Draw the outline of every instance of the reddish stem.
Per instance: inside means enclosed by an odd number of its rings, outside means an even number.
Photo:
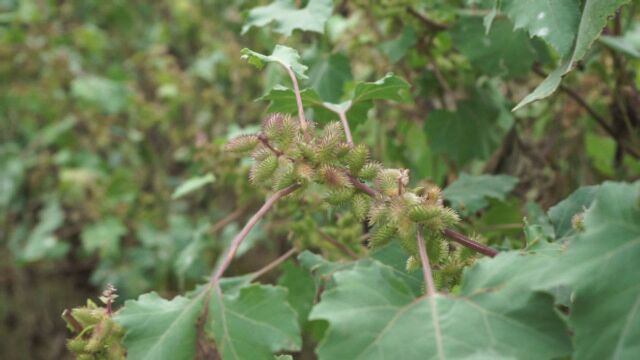
[[[277,267],[282,263],[288,259],[297,252],[297,249],[292,248],[273,261],[262,268],[254,272],[251,276],[251,281],[252,281],[262,276]]]
[[[494,257],[500,252],[487,246],[477,242],[469,238],[462,234],[450,229],[445,229],[442,234],[451,240],[456,242],[477,252],[487,256]],[[377,193],[376,191],[367,185],[361,182],[356,178],[350,175],[348,175],[349,178],[354,187],[372,197],[376,197]]]
[[[72,314],[72,313],[69,309],[65,309],[62,314],[62,317],[73,327],[75,331],[79,333],[82,332],[83,328],[81,324],[78,321]]]
[[[359,258],[358,257],[352,250],[320,229],[317,229],[318,233],[327,241],[340,250],[345,254],[355,260]]]
[[[216,287],[224,273],[231,263],[239,247],[251,230],[273,206],[279,199],[288,195],[298,189],[300,185],[294,184],[271,195],[262,206],[250,219],[243,228],[232,241],[230,248],[221,264],[211,279],[211,284],[215,285]]]
[[[353,141],[352,136],[350,129],[350,127],[346,116],[346,112],[344,111],[339,111],[338,114],[344,130],[348,145],[353,145]]]
[[[305,136],[305,139],[310,140],[307,128],[309,127],[305,118],[303,103],[301,98],[301,94],[296,76],[291,67],[281,62],[281,64],[287,71],[291,79],[294,88],[294,92],[296,100],[298,111],[299,122]]]
[[[270,150],[277,156],[279,156],[283,155],[283,152],[277,149],[272,146],[267,138],[264,134],[260,134],[259,133],[258,138],[262,143],[265,146]]]
[[[496,250],[480,243],[476,242],[465,236],[453,230],[449,229],[444,229],[443,233],[446,237],[460,244],[477,252],[490,257],[494,257],[500,253]]]

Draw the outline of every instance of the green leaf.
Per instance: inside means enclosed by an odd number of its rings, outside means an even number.
[[[196,323],[202,310],[203,298],[202,294],[193,299],[178,296],[169,301],[161,298],[156,292],[141,295],[137,300],[128,300],[114,319],[127,330],[123,341],[127,351],[127,358],[133,360],[141,359],[158,360],[168,359],[179,360],[189,360],[194,358],[196,347]]]
[[[187,180],[180,185],[176,189],[172,195],[172,199],[177,199],[197,190],[208,184],[215,182],[215,176],[209,173],[205,175],[197,177],[193,177]]]
[[[586,132],[584,140],[585,144],[584,146],[587,157],[590,161],[595,169],[607,177],[614,178],[616,171],[616,156],[618,145],[615,139],[609,136],[603,135],[598,135],[593,132]]]
[[[383,78],[373,82],[360,82],[356,84],[351,99],[339,104],[324,103],[325,107],[335,112],[345,111],[349,123],[353,129],[363,123],[367,118],[368,111],[373,107],[373,100],[389,100],[404,103],[413,101],[409,90],[410,86],[405,80],[391,73],[387,73]]]
[[[342,93],[345,82],[352,80],[351,68],[349,59],[344,55],[339,53],[335,53],[330,55],[327,59],[321,59],[311,67],[309,78],[309,84],[312,89],[316,90],[318,94],[323,101],[332,102],[338,102]]]
[[[187,278],[191,278],[199,280],[202,275],[204,275],[204,271],[208,270],[208,265],[206,259],[206,250],[212,246],[212,240],[209,234],[211,226],[209,223],[204,223],[194,231],[188,244],[179,251],[173,262],[173,267],[178,278],[181,288]]]
[[[74,79],[71,83],[71,92],[74,97],[82,101],[95,107],[101,111],[108,114],[115,114],[124,111],[128,103],[129,93],[125,84],[110,79],[92,75],[87,75]]]
[[[0,171],[0,215],[11,205],[14,198],[19,192],[25,177],[25,172],[27,168],[27,163],[18,157],[18,149],[14,151],[0,151],[0,167],[3,171]]]
[[[492,76],[503,76],[509,78],[525,75],[529,73],[535,57],[535,53],[529,42],[527,35],[522,31],[514,31],[512,23],[506,19],[495,19],[489,33],[485,35],[484,27],[481,19],[469,18],[462,18],[451,31],[452,39],[455,45],[469,60],[472,64],[486,74]]]
[[[270,101],[269,107],[267,109],[268,112],[279,112],[293,114],[297,114],[297,106],[294,92],[289,88],[279,85],[277,85],[268,92],[257,100]],[[314,109],[314,111],[323,111],[330,114],[330,111],[324,107],[324,104],[318,93],[313,89],[305,89],[301,91],[301,98],[305,107]]]
[[[408,102],[412,100],[409,90],[410,86],[404,79],[390,73],[375,82],[360,82],[355,86],[351,99],[338,104],[334,103],[323,102],[317,92],[311,89],[301,90],[301,97],[305,108],[312,108],[315,112],[316,120],[325,121],[337,118],[337,113],[345,111],[350,125],[354,128],[363,123],[367,118],[367,113],[373,106],[373,100],[388,100],[400,102]],[[271,101],[268,112],[281,112],[297,114],[297,108],[295,96],[292,90],[281,86],[276,86],[259,99]]]
[[[295,29],[324,33],[324,28],[325,24],[331,15],[333,6],[332,0],[310,0],[305,8],[297,9],[295,0],[277,0],[266,6],[256,7],[250,10],[247,18],[242,28],[242,34],[246,33],[251,27],[263,27],[271,23],[275,23],[274,30],[286,36],[290,36]]]
[[[311,310],[316,294],[316,288],[313,277],[304,269],[295,265],[292,261],[288,261],[281,266],[282,274],[278,281],[278,285],[288,289],[287,301],[294,309],[298,315],[299,324],[304,325],[307,321],[308,315]]]
[[[531,37],[539,37],[551,45],[563,56],[569,53],[572,47],[575,36],[575,31],[580,20],[580,2],[577,0],[558,0],[540,1],[518,0],[504,0],[503,5],[503,11],[515,22],[515,29],[523,28],[527,30]]]
[[[387,41],[381,44],[380,47],[383,52],[389,59],[391,63],[395,63],[404,57],[407,51],[416,45],[417,41],[417,36],[414,28],[410,26],[405,26],[401,34],[396,38],[392,40]]]
[[[221,299],[216,293],[212,292],[209,308],[210,312],[209,320],[206,325],[207,331],[212,334],[216,342],[216,348],[224,360],[267,359],[272,357],[272,353],[282,351],[295,351],[300,349],[301,343],[300,331],[296,313],[289,305],[286,300],[287,292],[284,288],[255,284],[243,288],[236,294],[224,294]]]
[[[277,63],[286,68],[290,68],[296,75],[302,79],[308,79],[305,73],[308,67],[300,63],[300,56],[296,50],[282,45],[276,45],[271,55],[264,55],[246,48],[241,50],[241,58],[260,69],[262,69],[266,63]]]
[[[316,277],[322,277],[327,276],[335,272],[351,266],[351,264],[349,263],[332,262],[325,259],[321,256],[313,253],[307,250],[306,250],[298,255],[298,259],[302,267],[304,268]]]
[[[538,86],[534,91],[529,94],[514,107],[512,111],[516,111],[526,105],[530,103],[547,97],[554,93],[559,86],[562,80],[562,78],[567,72],[571,70],[571,64],[569,61],[565,61],[562,65],[547,76]]]
[[[515,186],[519,182],[516,177],[505,175],[482,175],[474,176],[462,173],[458,179],[446,188],[443,192],[443,197],[450,202],[452,207],[466,216],[473,214],[489,205],[488,204],[487,198],[492,198],[500,200],[504,200],[506,196]]]
[[[576,62],[582,59],[595,40],[598,38],[607,21],[608,17],[612,14],[620,7],[630,1],[628,0],[585,0],[577,29],[575,31],[575,38],[572,50],[563,61],[560,67],[547,76],[547,78],[531,93],[526,96],[512,111],[515,111],[532,102],[542,99],[551,95],[559,86],[563,76],[573,69]]]
[[[567,198],[549,209],[548,214],[551,221],[554,227],[557,238],[559,239],[572,234],[574,232],[572,224],[572,220],[575,215],[584,211],[589,208],[595,197],[599,189],[599,186],[586,186],[578,189]]]
[[[502,142],[503,137],[511,126],[513,121],[512,117],[501,107],[497,106],[495,100],[490,98],[486,92],[482,93],[477,90],[472,98],[458,103],[457,111],[438,110],[430,112],[425,125],[425,129],[432,149],[434,153],[444,154],[459,165],[463,165],[473,159],[487,159]]]
[[[507,293],[496,289],[467,294],[462,297],[438,294],[432,297],[416,297],[407,285],[388,267],[376,262],[358,263],[355,268],[334,274],[335,288],[323,294],[321,302],[312,309],[311,319],[323,319],[329,321],[329,328],[317,351],[320,359],[390,359],[400,355],[405,360],[474,358],[482,354],[488,358],[507,357],[522,359],[545,359],[566,355],[570,350],[570,343],[563,324],[554,311],[552,297],[541,293],[529,293],[528,297],[521,297],[522,303],[512,303]],[[522,305],[526,305],[528,310],[522,310]]]
[[[120,238],[127,233],[127,229],[121,221],[114,217],[108,217],[84,228],[81,235],[82,243],[85,250],[90,254],[92,254],[98,251],[101,257],[111,257],[119,255],[120,251]]]
[[[636,357],[640,348],[640,283],[637,278],[640,271],[640,203],[640,182],[628,184],[606,182],[600,186],[592,206],[587,212],[584,219],[585,231],[577,235],[569,244],[565,254],[549,271],[556,275],[547,279],[552,284],[572,285],[574,301],[569,317],[569,322],[575,334],[575,359],[632,359]]]
[[[640,58],[640,24],[636,23],[632,29],[626,31],[623,36],[612,36],[604,35],[600,37],[599,41],[612,49],[637,59]]]
[[[373,82],[361,82],[356,85],[351,101],[352,106],[360,102],[371,100],[389,100],[402,103],[405,102],[410,102],[412,98],[409,90],[410,86],[404,79],[391,73],[387,73],[383,78]]]
[[[394,270],[397,276],[404,279],[404,281],[414,293],[414,294],[418,296],[422,293],[424,286],[423,275],[421,271],[406,272],[407,252],[403,249],[402,249],[398,241],[393,241],[388,244],[371,252],[369,257],[378,261]]]
[[[55,232],[64,222],[64,213],[58,200],[51,200],[46,203],[44,208],[39,213],[39,221],[29,234],[26,240],[26,244],[23,249],[19,250],[18,257],[19,261],[24,262],[33,262],[45,259],[55,259],[63,256],[70,250],[70,244],[65,242],[61,242],[55,234]]]

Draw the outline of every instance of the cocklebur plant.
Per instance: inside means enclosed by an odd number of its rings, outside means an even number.
[[[448,229],[459,221],[458,215],[451,209],[444,206],[440,190],[437,186],[427,183],[414,188],[409,188],[410,181],[409,170],[385,168],[379,163],[371,159],[367,146],[354,144],[345,111],[336,111],[340,121],[329,122],[321,128],[305,117],[302,97],[297,82],[296,74],[304,76],[305,67],[298,62],[297,54],[290,49],[278,46],[271,56],[265,56],[245,49],[243,57],[260,68],[264,62],[276,62],[283,66],[290,75],[298,111],[298,121],[287,114],[273,113],[264,119],[259,134],[242,135],[230,141],[226,147],[227,151],[241,155],[250,154],[254,161],[250,173],[250,179],[258,186],[271,187],[275,192],[292,186],[298,194],[318,190],[311,185],[322,185],[325,202],[341,208],[348,207],[357,219],[367,222],[371,229],[368,243],[370,248],[377,248],[385,245],[396,238],[408,254],[407,269],[414,270],[413,264],[423,263],[417,238],[421,228],[425,249],[434,264],[458,258],[450,254],[446,239]],[[451,261],[447,267],[449,273],[456,273],[451,268],[453,264],[459,265],[459,271],[467,262]],[[469,238],[466,243],[473,243],[478,247],[484,247]],[[491,256],[496,254],[485,247]]]
[[[163,358],[175,352],[179,360],[212,354],[214,358],[233,359],[267,359],[275,352],[295,351],[301,348],[300,322],[307,322],[306,316],[297,320],[296,311],[288,304],[286,289],[251,282],[305,248],[315,248],[314,243],[293,239],[294,247],[273,262],[251,274],[234,278],[223,278],[243,242],[256,224],[284,198],[293,207],[315,208],[304,203],[314,204],[320,199],[323,209],[332,209],[339,215],[334,227],[322,229],[306,213],[301,220],[293,221],[293,233],[311,230],[350,259],[357,260],[365,255],[365,248],[360,243],[367,243],[370,249],[378,249],[395,240],[406,252],[407,271],[422,267],[424,282],[422,288],[430,298],[436,296],[436,287],[445,292],[455,285],[463,268],[471,259],[445,239],[452,240],[485,255],[495,256],[498,252],[449,229],[459,221],[455,212],[443,204],[440,190],[434,184],[424,183],[411,187],[409,170],[389,168],[372,159],[366,146],[354,144],[347,117],[348,109],[357,101],[371,102],[382,87],[404,86],[404,82],[391,75],[360,89],[359,98],[340,107],[332,107],[340,121],[327,122],[322,126],[306,119],[301,94],[295,75],[304,76],[304,67],[297,62],[297,53],[291,49],[278,46],[273,55],[267,56],[245,51],[251,63],[258,65],[263,61],[274,61],[284,66],[291,78],[298,114],[297,118],[281,113],[273,113],[265,118],[258,133],[242,135],[229,141],[224,150],[230,154],[251,157],[253,161],[248,175],[252,185],[273,192],[232,240],[208,281],[186,296],[178,296],[168,302],[154,293],[144,294],[136,300],[130,300],[115,312],[111,309],[115,296],[114,289],[107,289],[103,296],[106,308],[98,308],[91,303],[85,308],[75,309],[64,317],[81,334],[69,341],[69,348],[81,358],[103,358],[105,351],[113,358],[122,358],[126,352],[128,358]],[[88,311],[94,316],[85,322],[72,320]],[[245,331],[246,327],[256,328],[255,333]],[[274,338],[273,328],[280,330]],[[153,318],[152,323],[140,320]],[[251,309],[251,314],[245,314],[246,309]]]
[[[451,229],[459,222],[458,215],[444,204],[440,188],[426,182],[412,183],[407,169],[386,168],[371,158],[366,147],[352,142],[345,104],[336,114],[339,120],[320,126],[306,119],[300,92],[293,67],[281,59],[294,85],[294,99],[298,109],[297,118],[278,112],[266,117],[258,133],[239,136],[226,145],[227,152],[254,159],[248,174],[255,187],[272,193],[234,238],[208,281],[193,291],[167,300],[152,292],[126,302],[112,319],[126,332],[120,344],[111,345],[100,328],[72,345],[84,358],[96,358],[95,350],[113,349],[121,356],[125,347],[129,358],[180,359],[205,358],[238,359],[271,359],[273,354],[294,353],[302,348],[301,329],[317,319],[329,322],[315,351],[321,359],[379,358],[379,354],[393,354],[410,349],[409,359],[459,359],[473,356],[533,359],[559,358],[570,354],[573,346],[567,322],[558,316],[556,305],[570,306],[574,295],[564,296],[556,290],[569,285],[578,299],[603,298],[617,292],[601,292],[579,274],[594,272],[600,262],[603,269],[617,266],[620,274],[637,252],[638,226],[619,226],[615,219],[638,219],[638,185],[605,184],[579,222],[578,240],[569,245],[539,241],[523,251],[511,251],[468,267],[474,260],[472,251],[492,257],[498,252]],[[275,286],[253,282],[297,252],[315,244],[293,239],[294,247],[270,264],[248,275],[223,277],[251,229],[284,198],[286,206],[310,208],[319,199],[322,203],[318,210],[336,210],[338,220],[330,233],[318,228],[317,233],[356,261],[331,262],[305,250],[298,258],[300,265],[311,272],[304,287],[285,277]],[[421,279],[375,258],[375,250],[364,260],[365,248],[352,249],[360,237],[353,230],[359,225],[368,231],[363,239],[371,249],[383,251],[394,241],[404,250],[403,260],[408,271],[422,269]],[[576,305],[568,315],[569,324],[576,329],[576,347],[585,348],[583,319],[592,315]],[[315,222],[308,212],[302,211],[299,232],[314,231]],[[111,318],[108,299],[113,299],[113,292],[104,295],[107,307],[89,326]],[[611,245],[629,250],[611,253],[600,239],[612,232]],[[630,314],[618,306],[606,309],[620,320]],[[557,211],[563,223],[570,223],[566,218],[573,203]],[[622,303],[629,309],[638,297],[621,295]],[[611,322],[605,323],[609,335],[619,328]],[[123,332],[109,332],[117,342]],[[608,344],[615,344],[616,337],[608,335]],[[87,348],[91,339],[100,346]],[[620,261],[608,261],[614,254]],[[406,334],[420,334],[408,340]]]
[[[67,340],[67,349],[80,360],[117,360],[125,358],[126,352],[121,343],[124,332],[123,328],[112,319],[113,312],[112,306],[117,296],[116,289],[109,284],[100,297],[100,301],[104,303],[105,307],[99,307],[92,300],[87,300],[86,306],[63,311],[62,317],[67,324],[68,328],[76,334],[73,338]]]

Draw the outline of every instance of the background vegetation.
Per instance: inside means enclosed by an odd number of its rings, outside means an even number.
[[[532,224],[543,234],[552,227],[544,212],[583,185],[598,184],[606,180],[633,181],[640,178],[640,71],[640,25],[637,2],[611,1],[613,9],[600,8],[604,32],[593,44],[581,44],[575,30],[586,2],[575,1],[575,8],[549,13],[518,1],[360,0],[295,2],[309,12],[282,17],[284,9],[251,11],[267,1],[200,1],[0,0],[0,298],[0,359],[66,358],[65,340],[69,334],[60,316],[61,310],[84,304],[112,283],[118,290],[118,303],[155,289],[166,298],[189,291],[211,273],[219,256],[268,193],[248,183],[249,163],[222,151],[229,138],[255,130],[269,111],[278,109],[278,86],[290,84],[286,74],[271,64],[261,73],[239,59],[242,47],[269,54],[277,43],[297,49],[309,69],[302,85],[313,89],[323,101],[337,103],[348,98],[358,82],[374,82],[391,72],[407,81],[405,92],[390,101],[368,102],[349,115],[355,141],[370,146],[371,156],[389,167],[408,168],[414,180],[424,179],[445,189],[445,200],[464,217],[460,230],[500,250],[519,249],[527,244],[523,228]],[[331,260],[346,258],[335,239],[355,255],[366,254],[366,226],[312,198],[301,206],[283,205],[251,234],[232,269],[235,274],[257,270],[294,245],[320,253]],[[510,111],[548,75],[553,82],[558,67],[568,73],[553,96]],[[312,330],[300,356],[311,359],[316,338]],[[263,281],[283,281],[275,271],[264,276]],[[581,56],[575,55],[578,47],[587,46]],[[317,108],[309,113],[322,118]]]

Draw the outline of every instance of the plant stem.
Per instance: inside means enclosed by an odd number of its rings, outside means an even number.
[[[303,104],[302,102],[301,95],[297,79],[295,74],[290,66],[282,64],[287,71],[291,79],[297,104],[299,121],[304,134],[306,140],[310,140],[308,132],[308,125],[305,117]]]
[[[451,240],[456,242],[477,252],[487,256],[494,257],[498,254],[498,251],[491,248],[487,246],[477,242],[453,230],[449,229],[443,230],[443,235]],[[376,191],[367,185],[361,182],[356,178],[350,175],[348,175],[349,178],[354,187],[372,197],[376,197],[377,193]]]
[[[291,249],[262,268],[254,272],[251,276],[251,282],[267,273],[277,267],[297,252],[297,248],[291,248]]]
[[[413,7],[409,6],[407,9],[408,12],[415,17],[426,26],[432,30],[432,31],[437,32],[447,30],[448,26],[440,23],[428,17]]]
[[[213,225],[211,227],[209,231],[210,234],[214,234],[221,230],[229,224],[236,220],[238,218],[243,214],[246,209],[246,205],[238,208]]]
[[[80,333],[84,330],[82,326],[78,321],[72,314],[72,313],[69,309],[65,309],[62,314],[62,317],[73,327],[76,332]]]
[[[443,341],[436,300],[435,295],[436,295],[436,291],[433,279],[431,267],[429,261],[425,243],[422,232],[422,228],[418,225],[417,232],[417,239],[419,254],[420,255],[426,289],[426,296],[430,304],[432,321],[437,349],[439,359],[445,359],[443,347]]]
[[[258,138],[264,146],[265,146],[270,150],[277,156],[282,156],[284,153],[281,151],[277,149],[272,146],[267,138],[264,134],[260,133],[258,136]]]
[[[229,266],[233,259],[240,245],[252,229],[257,223],[273,206],[281,198],[293,192],[299,188],[299,184],[294,184],[271,195],[262,206],[249,220],[232,241],[230,248],[220,266],[211,278],[211,283],[217,287],[218,283],[225,271]]]
[[[348,145],[353,145],[353,141],[352,136],[349,125],[346,115],[346,111],[339,111],[338,114],[344,130]]]
[[[467,237],[462,234],[450,229],[444,229],[443,233],[446,237],[460,244],[477,252],[490,257],[494,257],[500,253],[496,250],[483,244],[477,242]]]
[[[340,250],[345,254],[353,259],[358,259],[358,256],[353,251],[343,244],[337,240],[330,236],[320,229],[318,228],[317,230],[320,235],[327,241]]]
[[[426,291],[427,296],[432,296],[436,294],[436,291],[432,274],[431,266],[430,265],[426,248],[424,238],[422,232],[422,228],[418,225],[417,232],[417,240],[419,253],[422,266],[424,281],[425,281]]]
[[[376,191],[367,185],[363,183],[353,176],[348,174],[347,176],[348,176],[352,184],[359,190],[363,192],[372,197],[374,197],[377,195]]]

